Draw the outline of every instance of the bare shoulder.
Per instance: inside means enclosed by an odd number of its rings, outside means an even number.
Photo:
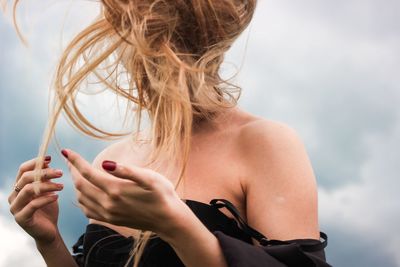
[[[243,158],[248,168],[246,180],[244,184],[246,196],[247,221],[253,226],[269,237],[277,239],[318,238],[317,197],[317,189],[315,175],[304,144],[299,135],[292,127],[282,122],[264,119],[260,119],[249,123],[241,129],[240,139]]]
[[[283,145],[288,141],[297,142],[301,142],[297,133],[292,127],[285,123],[278,121],[261,118],[257,118],[244,125],[241,129],[240,135],[244,146],[243,148],[249,147],[247,148],[252,149],[261,145],[265,148],[266,145],[273,146],[279,146]]]
[[[118,162],[133,162],[138,163],[143,156],[140,152],[144,152],[145,147],[148,142],[145,138],[145,134],[139,131],[138,136],[138,140],[134,139],[134,137],[130,136],[124,138],[108,146],[104,149],[97,155],[93,161],[92,165],[100,169],[102,161],[107,160],[112,160]]]
[[[305,146],[303,141],[295,129],[283,122],[265,119],[261,118],[262,119],[253,120],[242,127],[240,133],[240,148],[242,153],[247,156],[244,158],[251,167],[255,166],[260,167],[260,165],[270,165],[278,167],[289,167],[285,164],[291,165],[295,164],[308,162],[308,157]],[[285,166],[276,166],[279,162],[284,163]]]

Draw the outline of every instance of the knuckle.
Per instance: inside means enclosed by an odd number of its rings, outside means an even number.
[[[77,199],[79,203],[83,205],[84,203],[83,199],[82,194],[79,193],[77,196]]]
[[[115,203],[116,202],[110,201],[106,201],[103,206],[103,208],[105,211],[105,213],[111,216],[115,215],[117,206]]]
[[[149,175],[149,176],[146,180],[146,185],[150,188],[156,188],[158,184],[158,180],[154,178],[155,177]]]
[[[106,211],[104,215],[103,215],[107,222],[113,223],[114,221],[114,217],[111,213],[107,212]]]
[[[34,192],[33,188],[33,184],[31,183],[26,184],[23,188],[22,187],[20,194],[22,191],[25,195],[25,193],[28,194],[32,195]]]
[[[77,157],[71,153],[68,153],[68,160],[71,164],[75,165],[77,162]]]
[[[111,214],[114,210],[115,209],[115,205],[113,201],[105,201],[103,205],[104,210],[108,213]]]
[[[26,174],[28,176],[29,174],[28,181],[30,182],[34,182],[38,177],[41,181],[42,174],[42,170],[34,170]]]
[[[89,177],[91,173],[90,169],[87,167],[82,167],[80,173],[81,171],[82,176],[87,177]]]
[[[19,180],[23,183],[27,183],[28,181],[27,182],[28,178],[28,173],[27,172],[23,172],[25,173],[21,173],[23,174],[21,175]]]
[[[83,187],[82,181],[79,179],[78,178],[75,182],[75,188],[79,191],[83,190],[82,189],[82,185]]]
[[[119,200],[121,195],[121,193],[122,193],[120,188],[116,186],[115,186],[111,188],[110,189],[108,193],[110,198],[114,200]]]
[[[48,169],[40,169],[39,176],[42,178],[48,175]]]
[[[89,218],[94,218],[94,216],[93,212],[92,212],[88,210],[87,210],[85,214],[86,217]]]
[[[30,207],[34,209],[38,209],[39,207],[39,203],[36,201],[32,200],[29,204]]]
[[[31,160],[27,160],[29,161],[26,161],[20,164],[18,168],[19,173],[22,174],[24,172],[28,171],[29,168],[28,168],[31,164],[30,165]]]
[[[132,172],[128,167],[123,165],[119,165],[118,168],[119,168],[119,172],[127,175],[132,174]]]
[[[20,180],[22,181],[22,185],[25,184],[27,184],[33,182],[35,176],[33,171],[27,171],[25,172],[21,175],[21,176]]]
[[[85,215],[86,215],[87,218],[95,219],[99,219],[95,212],[91,211],[92,210],[87,210]]]
[[[14,217],[14,219],[17,223],[17,224],[21,225],[22,219],[20,214],[16,214]]]

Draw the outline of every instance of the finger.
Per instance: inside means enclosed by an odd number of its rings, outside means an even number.
[[[53,178],[58,178],[62,176],[63,174],[62,170],[58,169],[48,168],[44,169],[39,170],[39,176],[41,181],[46,181]],[[17,183],[20,188],[23,188],[26,184],[34,182],[35,174],[36,173],[33,169],[33,171],[28,171],[23,174],[20,179]]]
[[[10,212],[13,214],[17,213],[18,211],[22,209],[32,201],[32,198],[36,198],[39,196],[36,196],[34,190],[33,186],[35,186],[31,183],[26,185],[25,185],[16,197],[13,202],[11,202],[10,208]],[[40,193],[46,193],[56,191],[60,191],[63,189],[63,185],[50,182],[43,182],[38,184]]]
[[[148,169],[135,166],[125,166],[121,164],[117,164],[116,162],[107,160],[102,162],[102,166],[107,172],[119,178],[127,179],[133,181],[142,187],[150,188],[152,186],[154,179],[154,173]]]
[[[34,158],[32,159],[27,161],[21,164],[18,170],[18,172],[16,178],[16,182],[18,181],[24,172],[33,170],[38,159],[39,158]],[[47,155],[44,160],[44,165],[49,164],[51,160],[51,156]]]
[[[87,218],[103,221],[105,220],[104,216],[101,215],[106,213],[105,212],[101,205],[97,204],[99,203],[94,202],[89,198],[79,192],[77,194],[77,199],[79,203],[79,206]]]
[[[18,192],[21,191],[24,187],[26,185],[34,182],[35,180],[35,175],[36,171],[34,170],[30,170],[32,171],[28,171],[24,172],[20,178],[15,184],[19,189],[17,193],[16,189],[15,191],[14,189],[8,197],[8,203],[11,204],[17,196]],[[57,178],[61,177],[63,174],[62,170],[47,168],[45,169],[41,169],[37,171],[41,172],[39,174],[40,181],[45,181],[50,179]]]
[[[71,167],[71,174],[73,178],[74,185],[77,191],[81,194],[85,195],[93,201],[98,203],[100,199],[104,199],[106,197],[106,193],[91,183],[87,180],[79,173],[75,167]]]
[[[30,202],[21,210],[14,216],[16,221],[20,224],[24,224],[25,223],[31,219],[35,211],[54,201],[58,199],[58,195],[57,194],[53,194],[51,195],[47,195],[39,197],[34,199]]]
[[[17,184],[21,177],[25,172],[33,170],[38,159],[39,158],[36,158],[29,160],[21,164],[18,170],[15,181],[15,184]],[[43,168],[47,168],[51,160],[51,156],[47,155],[44,160],[42,167]],[[16,196],[18,192],[17,192],[14,190],[13,190],[8,197],[8,202],[9,204],[13,201]]]
[[[103,172],[99,170],[94,167],[82,157],[77,153],[69,149],[63,149],[62,152],[64,156],[77,170],[81,175],[83,177],[90,182],[102,190],[108,193],[108,188],[114,181],[108,176]]]
[[[80,206],[80,207],[82,211],[85,215],[87,218],[92,219],[99,221],[106,221],[106,219],[105,219],[96,212],[92,210],[90,210],[87,208],[83,206]]]

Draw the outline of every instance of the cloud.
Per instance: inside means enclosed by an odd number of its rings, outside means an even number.
[[[373,267],[377,266],[392,267],[399,267],[394,256],[393,258],[393,253],[389,252],[384,242],[378,242],[372,237],[370,233],[363,233],[356,231],[350,226],[343,227],[341,226],[337,227],[331,224],[323,229],[331,234],[328,239],[328,246],[325,251],[327,260],[332,266],[365,267]],[[336,220],[340,220],[340,218],[336,218]]]
[[[368,158],[364,162],[361,168],[362,179],[359,183],[348,185],[340,189],[333,191],[320,190],[319,195],[320,214],[322,218],[322,225],[328,225],[350,232],[354,235],[359,235],[360,239],[346,239],[348,243],[343,247],[358,246],[364,242],[372,245],[387,255],[387,260],[391,260],[398,266],[400,266],[400,258],[398,252],[400,245],[400,235],[396,234],[400,219],[398,211],[400,210],[400,202],[397,188],[399,184],[398,177],[400,170],[397,160],[400,158],[400,152],[397,148],[400,143],[400,117],[396,124],[396,128],[391,131],[384,134],[372,134],[363,140],[367,149]],[[372,250],[365,254],[363,258],[377,257],[378,252]],[[337,230],[332,233],[332,238],[336,239]]]

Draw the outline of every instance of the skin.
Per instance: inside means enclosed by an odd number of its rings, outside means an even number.
[[[177,176],[163,173],[163,168],[157,172],[142,167],[148,148],[148,144],[134,144],[127,139],[110,146],[100,153],[91,165],[75,151],[67,149],[68,156],[67,161],[76,188],[77,198],[90,223],[103,224],[126,236],[138,234],[134,229],[152,230],[171,245],[186,266],[227,266],[217,239],[199,220],[180,198],[185,198],[207,203],[214,198],[226,198],[235,205],[247,223],[271,239],[280,239],[285,240],[303,238],[319,239],[317,207],[317,191],[314,173],[303,143],[293,129],[282,123],[255,116],[238,108],[233,108],[212,122],[204,123],[198,127],[192,138],[192,149],[187,167],[185,184],[175,192],[172,187],[176,181],[170,179]],[[29,217],[18,222],[35,240],[48,266],[57,266],[57,259],[63,258],[68,266],[76,266],[68,257],[69,253],[55,226],[53,235],[41,236],[38,223],[31,232],[23,221],[29,221]],[[22,217],[18,208],[28,203],[17,204],[12,192],[9,199],[16,219]],[[103,169],[101,164],[105,159],[117,162],[117,169],[111,172]],[[161,166],[168,161],[160,159]],[[232,217],[230,213],[222,209],[227,216]],[[48,207],[43,205],[38,211]]]

